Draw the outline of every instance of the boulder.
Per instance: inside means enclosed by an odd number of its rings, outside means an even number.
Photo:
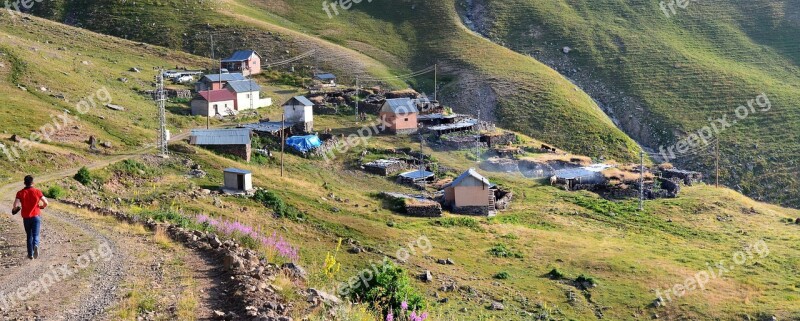
[[[505,308],[503,304],[499,302],[495,301],[494,302],[493,301],[489,307],[490,310],[504,310]]]

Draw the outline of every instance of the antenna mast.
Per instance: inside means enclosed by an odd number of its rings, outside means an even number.
[[[159,111],[158,110],[159,116],[160,129],[158,145],[159,155],[165,158],[168,154],[167,146],[168,142],[166,123],[165,102],[166,100],[164,88],[164,70],[160,68],[157,78],[157,82],[156,99]]]

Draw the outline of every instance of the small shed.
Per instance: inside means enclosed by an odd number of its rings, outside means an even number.
[[[252,173],[249,171],[240,169],[232,168],[228,168],[224,170],[224,182],[223,191],[226,193],[236,194],[245,193],[249,193],[253,190],[252,177]]]
[[[330,73],[320,73],[322,74],[318,74],[314,75],[314,80],[316,80],[320,82],[323,88],[332,88],[337,86],[336,81],[336,76]]]
[[[397,98],[395,99],[387,99],[384,103],[379,112],[379,116],[386,132],[394,134],[404,135],[413,134],[418,131],[418,121],[417,117],[419,112],[413,99],[407,98]]]
[[[293,123],[302,124],[303,130],[307,133],[313,132],[313,108],[314,104],[309,99],[304,96],[295,96],[283,104],[284,116],[285,121]]]
[[[248,163],[251,158],[251,129],[222,129],[200,130],[192,130],[189,142],[193,145],[201,146],[219,153],[234,155],[243,159]]]
[[[449,207],[452,212],[462,214],[488,216],[494,216],[496,213],[495,196],[496,186],[483,176],[478,173],[473,167],[463,173],[450,183],[444,186],[444,200],[445,206]]]
[[[255,50],[240,50],[235,52],[228,58],[221,61],[222,67],[232,72],[240,72],[245,75],[249,75],[261,73],[261,64],[262,60],[260,55]]]

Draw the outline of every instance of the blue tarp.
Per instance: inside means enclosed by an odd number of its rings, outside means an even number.
[[[286,144],[296,150],[304,153],[314,149],[322,145],[322,143],[319,138],[315,135],[311,135],[307,136],[295,136],[291,137],[286,140]]]

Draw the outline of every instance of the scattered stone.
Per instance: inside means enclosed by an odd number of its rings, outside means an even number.
[[[563,53],[565,54],[569,54],[572,50],[573,49],[567,46],[566,46],[562,48]]]
[[[337,296],[312,288],[308,289],[309,299],[310,302],[314,302],[318,299],[327,305],[332,306],[340,305],[343,302]]]
[[[113,110],[120,111],[124,111],[125,109],[121,106],[113,104],[106,104],[105,107],[106,107]]]
[[[129,70],[132,72],[138,73],[141,71],[137,68],[135,67],[133,67]]]
[[[89,65],[89,62],[87,61],[82,61],[81,63],[84,65]]]
[[[21,138],[17,135],[15,134],[13,135],[12,135],[10,139],[15,142],[21,142]]]
[[[505,308],[503,304],[499,302],[495,301],[493,302],[492,302],[489,308],[491,310],[504,310]]]
[[[425,282],[431,282],[433,281],[433,277],[431,272],[428,270],[426,270],[421,276],[421,280]]]
[[[110,148],[114,146],[110,144],[112,143],[107,142],[103,142],[99,144],[101,145],[99,146],[102,146],[104,148]]]

